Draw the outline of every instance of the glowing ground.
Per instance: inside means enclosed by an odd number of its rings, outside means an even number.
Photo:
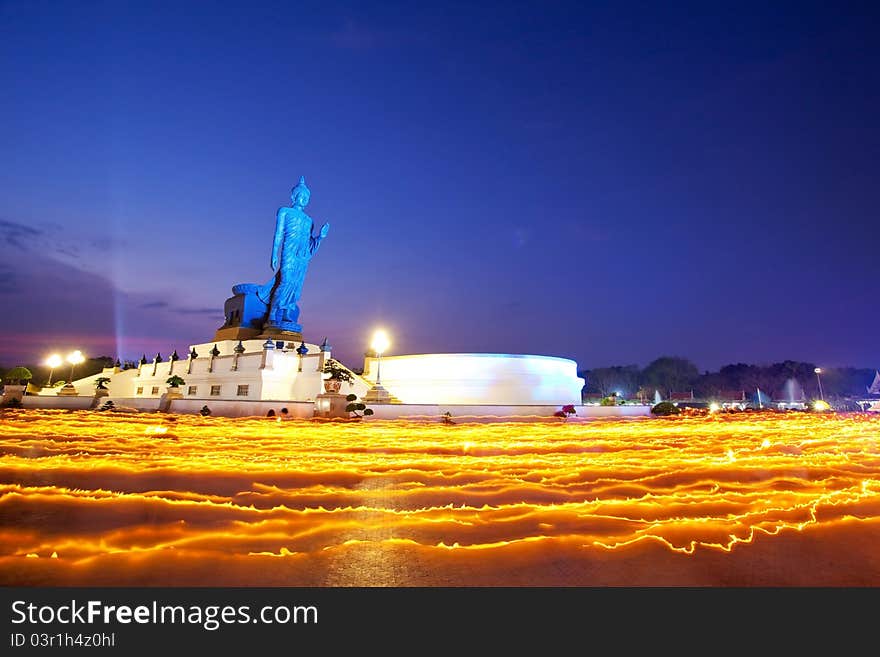
[[[0,420],[0,585],[306,585],[880,585],[880,417],[828,414],[740,415],[671,419],[442,425],[398,422],[330,423],[51,411],[6,412]]]

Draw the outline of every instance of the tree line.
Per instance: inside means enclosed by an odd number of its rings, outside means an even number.
[[[616,392],[626,398],[653,397],[656,389],[666,399],[674,392],[692,392],[696,398],[710,398],[732,392],[745,392],[746,396],[754,396],[757,389],[774,398],[784,398],[788,379],[794,379],[808,398],[818,398],[820,381],[824,398],[840,399],[864,396],[875,375],[875,369],[848,367],[823,368],[817,379],[815,363],[787,360],[767,365],[739,363],[725,365],[717,371],[705,371],[701,373],[695,364],[683,357],[663,356],[642,368],[635,364],[596,368],[580,373],[587,380],[583,391],[605,397]]]

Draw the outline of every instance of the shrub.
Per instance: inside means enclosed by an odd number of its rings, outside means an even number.
[[[667,401],[662,401],[652,407],[651,412],[653,415],[662,416],[675,415],[680,414],[681,410],[671,402]]]
[[[185,384],[185,382],[183,378],[177,375],[171,375],[166,381],[166,385],[173,387],[177,387],[181,386]]]
[[[98,411],[104,412],[105,411],[111,411],[115,410],[115,406],[113,401],[109,400],[108,399],[102,406],[98,408]]]
[[[357,396],[353,394],[346,395],[346,400],[349,402],[346,407],[346,411],[353,414],[352,416],[359,418],[365,416],[373,415],[374,411],[366,407],[366,405],[362,402],[357,402]],[[357,412],[361,411],[363,415]]]
[[[601,400],[600,405],[603,406],[614,406],[618,405],[618,399],[616,395],[610,395],[612,396],[605,397]]]
[[[554,413],[554,417],[559,417],[567,420],[567,417],[576,413],[574,405],[570,405],[565,405],[559,410]]]
[[[98,377],[95,382],[96,386],[96,389],[104,390],[108,389],[107,388],[106,384],[112,380],[108,377]]]
[[[338,380],[343,382],[347,382],[351,385],[353,385],[354,379],[350,372],[337,360],[330,358],[324,366],[323,373],[331,375],[325,380]]]
[[[212,412],[211,412],[210,408],[206,405],[203,405],[199,412],[201,416],[210,416]]]
[[[10,369],[5,373],[3,377],[7,382],[15,384],[25,385],[29,380],[33,378],[30,370],[24,367],[19,366]]]

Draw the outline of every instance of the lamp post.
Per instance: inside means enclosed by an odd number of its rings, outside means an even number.
[[[45,364],[50,368],[50,372],[48,380],[46,387],[51,387],[52,378],[54,373],[54,369],[62,365],[64,361],[59,354],[51,354],[47,359]]]
[[[82,363],[85,359],[81,351],[77,350],[68,354],[66,361],[71,364],[70,377],[69,385],[72,385],[73,378],[74,374],[74,370],[75,366]]]
[[[380,329],[375,332],[371,343],[371,347],[377,356],[376,384],[381,386],[381,381],[380,377],[381,373],[381,359],[382,353],[388,349],[390,345],[390,341],[385,331]]]
[[[820,367],[816,367],[814,370],[817,378],[818,388],[821,400],[824,401],[824,395],[821,382],[820,374],[822,373],[822,369]]]
[[[368,403],[395,403],[395,399],[381,386],[381,359],[382,353],[386,352],[390,345],[390,340],[387,334],[384,330],[377,330],[374,334],[370,345],[377,358],[376,381],[364,397],[364,401]]]

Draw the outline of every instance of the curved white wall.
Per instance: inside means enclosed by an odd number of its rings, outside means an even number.
[[[541,404],[560,405],[581,403],[581,390],[585,381],[577,376],[577,364],[573,360],[546,356],[511,354],[464,353],[460,354],[428,354],[385,357],[381,358],[381,385],[405,404],[495,404],[502,405]],[[374,382],[376,370],[376,358],[367,358],[365,364],[364,378]]]

